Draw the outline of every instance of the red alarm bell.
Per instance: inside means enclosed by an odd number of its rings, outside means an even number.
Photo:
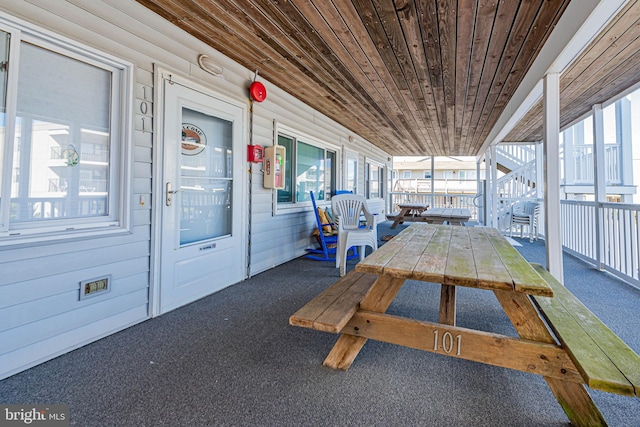
[[[250,94],[253,100],[257,102],[261,102],[265,100],[266,98],[266,89],[265,87],[262,83],[255,81],[250,85]]]

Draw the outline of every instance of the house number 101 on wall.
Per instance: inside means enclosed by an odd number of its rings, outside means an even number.
[[[443,334],[440,340],[440,334],[438,330],[434,330],[434,345],[433,350],[437,352],[441,349],[444,353],[449,354],[455,350],[455,355],[460,356],[461,346],[461,335],[456,335],[455,337],[448,331]]]

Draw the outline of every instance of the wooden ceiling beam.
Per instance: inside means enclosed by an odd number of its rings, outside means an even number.
[[[456,30],[457,34],[455,91],[456,94],[454,116],[455,124],[455,136],[457,143],[457,147],[456,154],[463,154],[466,146],[466,142],[463,138],[463,129],[464,117],[466,113],[465,106],[465,102],[469,94],[470,75],[469,70],[470,64],[472,59],[471,55],[473,48],[473,41],[476,23],[477,5],[478,0],[458,0],[458,17]]]
[[[481,119],[486,119],[488,112],[483,116],[484,108],[492,86],[495,82],[497,73],[506,60],[504,56],[510,35],[513,35],[512,31],[520,5],[518,2],[498,2],[493,27],[491,33],[481,77],[469,124],[468,137],[467,145],[465,146],[466,150],[471,150],[475,143],[474,139],[479,129],[477,129],[482,127],[480,123]],[[517,38],[520,34],[516,34],[513,39]]]
[[[415,4],[412,2],[396,3],[396,12],[398,20],[404,34],[408,51],[412,61],[412,65],[416,75],[417,81],[416,96],[422,119],[430,131],[430,143],[423,145],[425,154],[435,154],[444,151],[444,139],[442,129],[439,125],[440,121],[435,99],[435,91],[429,73],[430,66],[424,48],[427,41],[423,40],[425,36],[422,32],[421,18]]]
[[[366,126],[376,122],[377,127],[382,123],[387,122],[388,128],[395,133],[395,137],[399,137],[406,131],[404,126],[395,122],[390,117],[380,106],[379,99],[375,99],[375,93],[363,91],[359,81],[355,78],[348,67],[335,55],[325,39],[319,36],[314,25],[307,20],[294,5],[288,2],[277,7],[269,2],[262,6],[256,2],[251,1],[249,5],[263,12],[262,24],[266,26],[266,34],[281,33],[282,35],[275,38],[289,52],[295,52],[295,57],[308,63],[309,76],[318,75],[323,83],[336,92],[342,92],[348,95],[347,110],[357,114],[361,114],[359,123]],[[344,122],[345,115],[331,117],[349,129],[349,124]],[[368,134],[375,133],[373,129]],[[324,74],[317,72],[323,70]],[[308,100],[311,104],[314,100]]]
[[[568,5],[568,0],[559,6],[547,1],[540,1],[537,7],[532,3],[529,7],[520,9],[514,25],[515,30],[513,39],[522,41],[519,47],[514,43],[510,43],[505,53],[506,63],[510,57],[514,58],[510,69],[506,64],[498,70],[497,82],[490,92],[489,99],[483,110],[489,113],[480,131],[475,134],[474,141],[476,146],[481,145],[486,138],[509,101],[511,96],[522,82],[527,71],[531,65]]]
[[[466,99],[463,117],[461,137],[462,145],[462,150],[469,150],[471,143],[469,139],[472,135],[471,122],[474,105],[480,89],[480,83],[489,46],[490,38],[494,23],[496,11],[496,3],[489,0],[479,0],[476,16],[476,22],[474,26],[474,33],[472,47],[471,60],[468,72],[469,76],[468,94]]]
[[[457,39],[456,35],[457,23],[457,9],[454,3],[448,0],[438,0],[436,4],[437,6],[437,15],[441,65],[442,63],[442,78],[445,108],[444,113],[446,121],[440,125],[446,128],[448,137],[445,141],[445,155],[456,155],[458,148],[458,140],[455,134],[455,127],[456,73],[456,61]]]
[[[565,127],[589,112],[594,104],[603,103],[631,87],[638,82],[640,55],[640,21],[638,13],[640,9],[640,2],[635,0],[629,2],[607,26],[567,68],[560,77],[561,99],[561,127]],[[543,131],[542,105],[539,101],[508,134],[504,140],[541,140]]]
[[[407,110],[403,115],[410,124],[416,127],[415,142],[424,142],[429,138],[425,123],[420,118],[417,105],[412,93],[416,90],[417,79],[407,66],[409,57],[394,8],[371,0],[352,0],[353,5],[370,38],[385,66],[389,71],[390,80],[387,84],[396,86],[407,105]]]
[[[449,140],[449,131],[444,89],[442,56],[439,42],[440,32],[438,20],[437,5],[434,0],[416,1],[416,14],[419,28],[415,31],[422,35],[418,42],[418,50],[421,45],[424,52],[418,54],[423,55],[426,61],[426,69],[428,77],[428,84],[430,85],[434,108],[436,113],[432,119],[435,119],[440,132],[438,143],[440,149],[435,153],[425,153],[435,155],[445,155],[447,152],[446,145]]]
[[[393,0],[354,0],[348,1],[306,0],[137,0],[140,3],[250,70],[258,69],[262,77],[392,155],[467,155],[476,153],[512,97],[569,0]]]
[[[331,2],[324,2],[314,5],[305,0],[290,0],[309,21],[314,28],[331,49],[333,53],[345,65],[356,80],[361,90],[368,90],[374,101],[374,105],[370,108],[375,108],[387,114],[388,118],[393,119],[398,129],[402,124],[397,118],[401,116],[402,106],[397,102],[403,100],[398,96],[393,96],[387,85],[383,84],[377,71],[358,44],[351,31],[344,21],[340,13]],[[394,114],[389,114],[390,110]]]

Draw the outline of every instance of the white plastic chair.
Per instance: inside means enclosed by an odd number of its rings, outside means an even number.
[[[346,271],[346,256],[348,249],[354,246],[360,246],[360,260],[363,261],[365,254],[365,246],[371,246],[374,251],[378,249],[377,234],[377,229],[374,216],[367,208],[366,200],[363,196],[352,194],[341,194],[332,197],[332,211],[334,219],[338,226],[338,243],[336,257],[336,268],[340,268],[340,276],[344,276]],[[361,215],[364,215],[365,222],[364,226],[360,226]]]
[[[520,237],[523,238],[523,227],[528,225],[529,237],[530,242],[537,238],[538,232],[538,217],[540,209],[540,204],[536,202],[518,202],[512,205],[511,210],[510,237],[512,237],[514,227],[520,227]]]

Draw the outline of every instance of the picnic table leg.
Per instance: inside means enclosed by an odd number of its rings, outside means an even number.
[[[404,283],[405,279],[395,278],[380,275],[360,304],[360,309],[382,313],[386,312],[387,309]],[[322,364],[335,369],[347,370],[353,362],[366,342],[367,338],[345,334],[341,334],[338,340]]]
[[[366,338],[350,335],[342,334],[324,361],[323,365],[334,369],[347,370],[351,365],[361,349],[363,347],[367,340]]]
[[[395,229],[396,228],[398,224],[402,224],[403,223],[403,219],[406,214],[408,210],[405,208],[401,208],[400,212],[399,212],[390,228],[393,229]]]
[[[608,425],[583,384],[547,377],[543,377],[572,424],[576,426],[605,426]],[[529,297],[525,294],[512,291],[501,291],[495,290],[495,294],[512,323],[521,338],[546,343],[556,343],[554,338],[542,320]]]
[[[441,284],[440,306],[439,323],[448,325],[455,326],[456,318],[456,286]]]

